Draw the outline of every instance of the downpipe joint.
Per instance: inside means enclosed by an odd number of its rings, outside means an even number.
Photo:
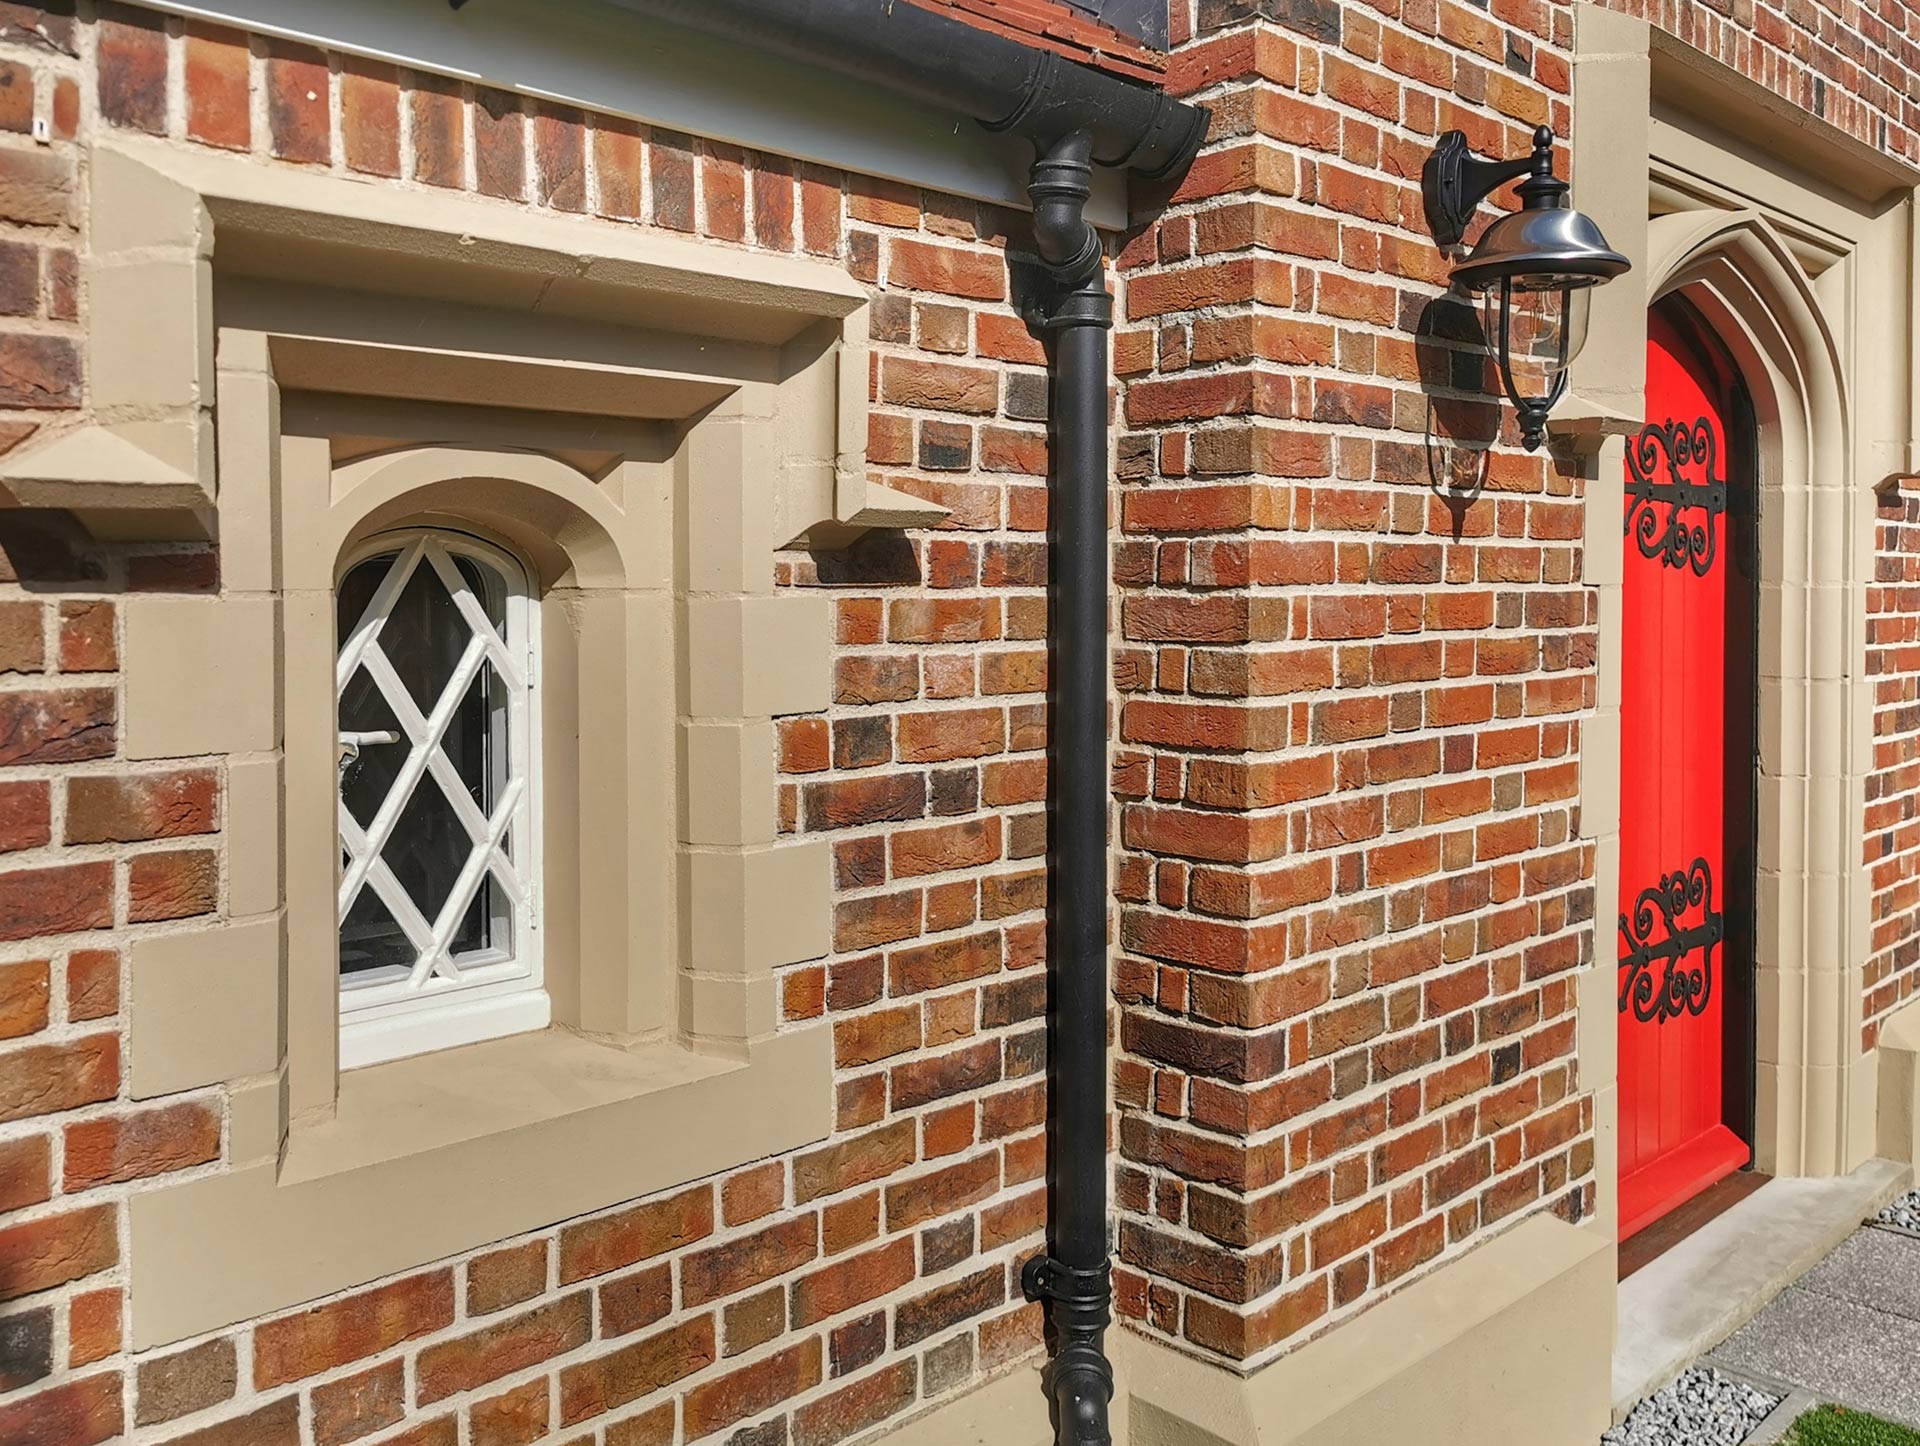
[[[1045,1255],[1029,1260],[1022,1271],[1022,1284],[1027,1300],[1048,1302],[1057,1339],[1051,1367],[1051,1389],[1055,1404],[1057,1439],[1065,1446],[1112,1446],[1109,1407],[1115,1391],[1113,1370],[1104,1350],[1104,1333],[1111,1320],[1111,1263],[1103,1262],[1094,1268],[1076,1269]]]

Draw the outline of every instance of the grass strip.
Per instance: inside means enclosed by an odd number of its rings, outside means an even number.
[[[1807,1412],[1794,1422],[1783,1446],[1920,1446],[1920,1434],[1860,1412],[1833,1405],[1823,1405]]]

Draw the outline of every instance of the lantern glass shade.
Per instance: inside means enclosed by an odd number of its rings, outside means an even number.
[[[1500,279],[1482,294],[1482,326],[1489,351],[1508,372],[1516,397],[1545,397],[1553,392],[1561,376],[1583,348],[1587,336],[1591,283],[1556,277],[1536,278],[1524,276]]]

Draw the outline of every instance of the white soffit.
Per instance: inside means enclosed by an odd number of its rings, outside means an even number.
[[[1016,138],[991,134],[967,118],[923,107],[839,76],[650,20],[594,0],[470,0],[459,12],[441,0],[240,0],[142,0],[155,8],[448,75],[590,110],[609,112],[704,137],[1000,204],[1026,207],[1025,179],[1032,148]],[[1117,173],[1102,171],[1098,176],[1088,217],[1102,227],[1119,228],[1126,220],[1124,181]]]

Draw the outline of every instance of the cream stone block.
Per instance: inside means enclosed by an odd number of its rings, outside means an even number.
[[[100,411],[186,409],[211,405],[214,398],[212,276],[211,261],[186,256],[95,266],[88,271],[88,378],[91,404]]]
[[[1775,1065],[1797,1065],[1803,1062],[1803,1029],[1806,983],[1806,976],[1799,972],[1784,973],[1778,969],[1762,967],[1754,972],[1757,1059]]]
[[[335,583],[335,570],[338,560],[334,550],[320,541],[331,536],[330,499],[332,464],[329,443],[324,437],[282,436],[279,449],[280,474],[279,531],[287,543],[281,559],[282,584],[286,589],[331,593]],[[307,545],[296,545],[296,540],[306,541]]]
[[[1366,1312],[1271,1360],[1234,1373],[1123,1328],[1108,1333],[1118,1379],[1115,1407],[1130,1446],[1375,1446],[1404,1440],[1412,1446],[1478,1446],[1492,1440],[1536,1446],[1578,1446],[1597,1439],[1609,1422],[1615,1262],[1613,1235],[1591,1222],[1575,1227],[1537,1215],[1407,1285]]]
[[[770,594],[774,586],[768,556],[780,538],[776,539],[775,482],[782,461],[781,437],[751,419],[717,416],[693,430],[681,448],[676,468],[685,545],[679,568],[688,591],[734,594]],[[824,499],[810,499],[802,510],[817,512]]]
[[[283,1072],[233,1088],[229,1093],[228,1120],[229,1163],[235,1170],[262,1163],[276,1163],[285,1137],[285,1122],[287,1117],[286,1080]]]
[[[831,849],[824,841],[747,850],[685,853],[682,857],[683,895],[688,923],[686,966],[696,973],[737,975],[761,973],[779,965],[820,957],[829,950],[831,933]]]
[[[825,709],[831,698],[831,606],[825,598],[784,596],[760,598],[690,598],[687,602],[687,647],[682,666],[687,669],[688,711],[696,718],[777,716]]]
[[[274,754],[229,760],[224,814],[228,859],[228,908],[236,918],[277,910],[283,899],[282,856],[282,780],[280,759]]]
[[[719,978],[691,974],[684,979],[680,993],[682,1035],[694,1042],[720,1041],[733,1050],[744,1046],[744,1042],[772,1035],[778,1024],[779,980],[770,974],[744,978]]]
[[[1584,720],[1582,725],[1580,809],[1583,829],[1590,828],[1597,833],[1617,832],[1620,809],[1621,723],[1617,709],[1598,712]]]
[[[280,586],[281,534],[278,515],[280,493],[280,393],[271,377],[260,372],[222,370],[218,376],[218,487],[222,582],[231,592],[267,592]]]
[[[1585,582],[1595,587],[1617,587],[1624,579],[1625,540],[1621,533],[1625,502],[1624,469],[1624,441],[1611,437],[1602,444],[1584,492],[1582,565]],[[1608,610],[1603,600],[1602,615]]]
[[[211,256],[214,226],[198,192],[127,151],[107,144],[95,147],[90,159],[92,207],[89,220],[91,246],[95,256],[142,250],[182,250],[198,256]]]
[[[1848,1174],[1876,1156],[1878,1131],[1877,1110],[1879,1095],[1879,1055],[1876,1050],[1852,1061],[1845,1069],[1847,1125],[1839,1170]]]
[[[776,835],[775,739],[771,721],[738,724],[712,723],[682,725],[680,732],[679,786],[687,843],[710,846],[771,845]]]
[[[1802,1103],[1799,1099],[1784,1099],[1781,1093],[1785,1080],[1799,1078],[1798,1068],[1789,1068],[1761,1059],[1755,1066],[1755,1110],[1754,1169],[1769,1175],[1797,1175],[1799,1171],[1799,1141],[1798,1132]]]
[[[123,733],[127,758],[138,760],[272,750],[279,742],[275,645],[277,604],[269,598],[145,596],[127,598],[121,605],[125,621]]]
[[[1596,666],[1597,674],[1596,707],[1603,711],[1618,712],[1622,699],[1622,684],[1626,651],[1623,639],[1623,623],[1622,588],[1618,585],[1604,585],[1596,588],[1599,604],[1596,646]]]
[[[143,937],[131,949],[131,1094],[139,1100],[274,1071],[280,1059],[280,955],[283,919],[277,914],[209,929]]]

